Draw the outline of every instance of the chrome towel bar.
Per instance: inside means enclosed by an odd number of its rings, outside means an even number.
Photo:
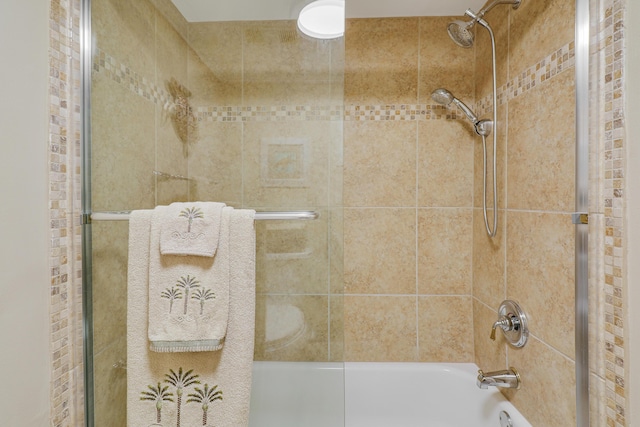
[[[314,220],[319,217],[319,213],[315,211],[276,211],[272,212],[256,212],[255,216],[255,220]],[[89,214],[82,214],[82,224],[88,224],[94,221],[128,221],[131,211],[107,211],[103,212],[96,212]]]

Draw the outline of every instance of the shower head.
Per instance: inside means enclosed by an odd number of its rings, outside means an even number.
[[[474,34],[472,31],[473,26],[475,25],[475,21],[469,21],[467,22],[459,20],[456,20],[448,24],[447,29],[449,35],[454,42],[458,45],[464,48],[472,48],[474,41]]]
[[[445,106],[449,106],[452,102],[460,108],[474,125],[478,125],[479,121],[477,117],[471,110],[468,106],[458,99],[450,92],[447,89],[441,88],[432,91],[432,99],[436,102]]]
[[[446,106],[450,105],[453,100],[455,99],[453,95],[447,90],[443,88],[439,88],[439,89],[434,90],[431,95],[433,100],[440,104]]]
[[[456,20],[448,24],[447,30],[452,40],[458,45],[464,48],[469,48],[473,46],[474,40],[474,34],[472,30],[475,24],[478,23],[490,30],[489,24],[483,19],[484,15],[494,7],[499,4],[511,4],[513,9],[517,9],[523,0],[495,0],[477,13],[468,8],[465,12],[465,15],[473,19],[466,21]]]

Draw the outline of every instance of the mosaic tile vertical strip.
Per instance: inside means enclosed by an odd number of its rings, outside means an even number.
[[[82,340],[82,309],[80,210],[80,60],[79,27],[80,21],[80,0],[52,0],[50,4],[50,60],[49,90],[50,108],[49,141],[50,265],[51,269],[51,353],[52,371],[50,424],[54,427],[78,426],[84,424],[83,407]]]
[[[599,89],[603,92],[605,105],[603,121],[599,124],[604,127],[604,193],[605,241],[604,266],[605,284],[605,349],[605,360],[606,408],[607,422],[609,426],[623,427],[627,425],[625,413],[626,400],[625,375],[624,305],[623,300],[625,282],[623,277],[624,247],[625,243],[624,214],[625,191],[624,184],[625,169],[624,84],[625,41],[624,34],[625,2],[621,0],[603,0],[604,16],[600,17],[599,27],[602,33],[599,38],[604,44],[602,52],[605,68],[598,84]]]

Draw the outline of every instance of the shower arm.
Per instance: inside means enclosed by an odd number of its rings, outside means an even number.
[[[502,4],[508,4],[512,5],[514,10],[520,6],[522,0],[495,0],[486,7],[482,9],[476,14],[472,17],[476,22],[484,17],[483,16],[491,10],[496,6]],[[466,11],[469,12],[470,10]]]

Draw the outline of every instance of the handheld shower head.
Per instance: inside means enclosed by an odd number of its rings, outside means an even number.
[[[454,97],[449,91],[443,88],[439,88],[439,89],[434,90],[431,95],[433,100],[436,102],[445,106],[447,106],[451,104],[455,98]]]
[[[471,110],[468,106],[458,99],[450,92],[447,89],[441,88],[432,91],[432,99],[436,102],[445,106],[449,106],[452,102],[461,109],[473,124],[476,125],[480,122],[477,117]]]

